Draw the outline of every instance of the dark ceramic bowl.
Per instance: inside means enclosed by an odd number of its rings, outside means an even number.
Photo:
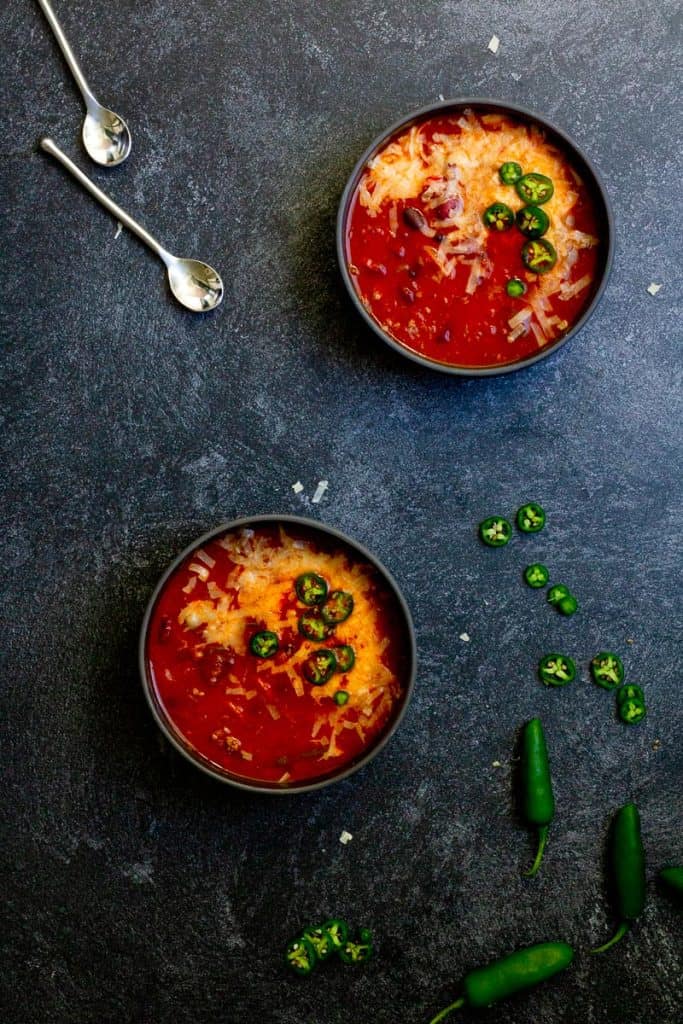
[[[336,235],[337,257],[344,282],[354,305],[369,327],[386,343],[402,355],[426,367],[450,374],[464,376],[487,376],[503,374],[529,366],[554,352],[572,338],[586,324],[600,301],[606,286],[614,255],[614,223],[608,196],[597,171],[588,158],[565,132],[543,117],[514,104],[486,98],[458,98],[429,105],[413,112],[390,126],[373,141],[360,158],[353,170],[342,195],[337,218]],[[369,161],[374,158],[390,139],[415,123],[433,115],[450,111],[461,113],[466,107],[479,112],[508,114],[522,122],[536,125],[543,130],[547,138],[565,152],[584,179],[594,198],[600,223],[601,255],[597,280],[592,299],[575,324],[562,336],[535,354],[504,365],[481,367],[460,366],[441,362],[414,352],[392,337],[366,309],[360,299],[347,265],[346,244],[348,215],[355,192]]]
[[[215,528],[194,541],[173,560],[159,581],[150,599],[142,623],[139,644],[139,668],[144,692],[155,720],[168,741],[194,765],[213,778],[249,792],[271,794],[290,794],[316,790],[348,777],[371,761],[388,742],[402,721],[414,688],[416,672],[416,646],[414,629],[410,612],[396,582],[386,568],[368,550],[339,531],[313,520],[297,516],[272,514],[238,519]],[[271,783],[261,780],[251,780],[234,775],[204,757],[193,748],[178,730],[166,713],[158,697],[148,669],[146,652],[148,631],[155,604],[166,583],[186,557],[209,541],[231,530],[265,524],[292,524],[303,528],[308,532],[332,538],[375,567],[393,595],[403,617],[408,665],[402,694],[385,729],[357,758],[324,775],[292,784]]]

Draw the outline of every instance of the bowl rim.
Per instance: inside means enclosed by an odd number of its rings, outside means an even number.
[[[376,136],[357,161],[345,185],[338,208],[336,223],[336,253],[341,275],[352,302],[366,323],[382,341],[411,361],[435,371],[461,377],[478,377],[497,376],[524,369],[553,354],[583,328],[593,314],[605,291],[612,268],[615,248],[615,225],[610,200],[604,183],[596,167],[580,146],[561,128],[546,117],[515,103],[488,97],[455,97],[423,106],[400,118]],[[415,121],[448,108],[485,107],[517,115],[524,119],[533,121],[557,136],[570,153],[576,156],[583,163],[593,179],[594,191],[599,197],[603,207],[606,236],[606,247],[601,278],[591,301],[570,330],[553,344],[528,357],[502,366],[480,367],[469,367],[445,364],[415,352],[396,340],[370,315],[361,302],[347,267],[345,252],[346,220],[350,202],[366,164],[390,137]]]
[[[413,694],[417,672],[417,646],[413,619],[403,594],[394,577],[378,558],[363,545],[336,528],[307,517],[290,514],[270,513],[241,517],[221,524],[204,533],[185,547],[169,564],[159,579],[147,603],[140,630],[138,645],[138,665],[143,691],[155,722],[167,740],[193,765],[215,780],[245,791],[257,794],[285,796],[317,790],[349,777],[369,763],[387,744],[402,722]],[[264,780],[244,781],[214,768],[198,754],[194,754],[191,747],[183,743],[179,733],[173,730],[171,720],[163,715],[147,670],[146,645],[151,618],[158,599],[168,580],[187,557],[205,543],[229,531],[266,523],[289,523],[328,535],[348,546],[372,564],[381,574],[398,602],[406,624],[406,640],[410,657],[410,666],[400,705],[391,724],[369,748],[350,764],[324,778],[307,780],[299,784],[281,786]]]

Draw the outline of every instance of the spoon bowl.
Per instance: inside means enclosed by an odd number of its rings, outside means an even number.
[[[131,137],[127,124],[118,114],[98,104],[90,104],[83,124],[82,133],[83,144],[88,154],[94,162],[104,166],[114,166],[124,161],[130,153],[131,145]]]
[[[196,312],[207,312],[217,307],[222,300],[224,288],[222,279],[215,269],[203,262],[189,258],[170,257],[166,262],[170,287],[176,299],[187,308]]]

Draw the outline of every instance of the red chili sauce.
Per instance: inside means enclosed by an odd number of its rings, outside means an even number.
[[[393,137],[368,165],[353,196],[347,220],[346,262],[358,295],[370,316],[395,340],[412,351],[442,364],[483,368],[514,362],[532,355],[566,334],[591,302],[598,282],[599,220],[595,200],[568,157],[535,128],[499,114],[465,112],[431,117]],[[546,274],[529,273],[522,260],[521,249],[527,240],[516,225],[502,232],[486,229],[481,216],[490,203],[502,201],[515,212],[525,205],[513,185],[503,184],[498,171],[505,161],[517,161],[525,172],[543,173],[553,181],[554,195],[542,207],[551,220],[545,237],[554,245],[558,258],[555,267]],[[521,298],[508,296],[505,285],[515,277],[527,287]],[[422,229],[405,219],[408,207],[423,215]]]
[[[230,531],[189,555],[167,581],[156,602],[148,627],[147,671],[163,717],[191,755],[244,779],[290,784],[325,776],[361,757],[389,727],[401,703],[410,667],[406,620],[398,601],[379,571],[342,542],[289,524],[286,531],[273,525]],[[310,611],[296,595],[295,579],[311,571],[321,576],[331,590],[341,590],[353,596],[353,612],[325,640],[313,642],[300,634],[300,615]],[[344,644],[353,646],[356,662],[346,673],[338,669],[324,685],[311,685],[303,670],[312,653]],[[278,635],[278,650],[272,657],[258,658],[250,650],[251,637],[265,629]],[[339,690],[348,695],[342,707],[334,700]]]

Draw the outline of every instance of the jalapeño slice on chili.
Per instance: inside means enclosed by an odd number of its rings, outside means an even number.
[[[512,161],[505,161],[499,169],[499,175],[502,182],[511,186],[521,179],[523,173],[522,168],[519,163]]]
[[[354,605],[354,600],[351,594],[342,590],[335,590],[330,592],[324,605],[321,610],[321,615],[324,621],[329,625],[334,625],[346,621],[352,613]]]
[[[534,205],[529,205],[524,207],[517,212],[515,220],[518,228],[522,234],[531,239],[537,239],[544,235],[548,230],[550,223],[547,213],[538,206]]]
[[[347,672],[351,670],[355,664],[355,653],[353,648],[349,645],[344,644],[333,647],[333,649],[337,662],[338,671]]]
[[[547,593],[547,599],[550,604],[557,605],[563,598],[570,596],[570,591],[564,584],[554,584]]]
[[[512,533],[512,527],[508,520],[502,517],[493,516],[486,519],[480,524],[479,531],[482,541],[489,546],[495,547],[504,546],[510,540]]]
[[[518,278],[511,278],[506,285],[506,291],[508,296],[516,298],[523,296],[526,292],[526,286],[524,282]]]
[[[644,703],[645,699],[643,690],[640,686],[633,684],[622,686],[616,691],[616,697],[619,706],[625,701],[634,699]]]
[[[277,635],[271,631],[260,631],[253,635],[250,641],[250,650],[256,657],[263,658],[268,658],[273,656],[278,651],[279,643]]]
[[[517,511],[517,526],[522,532],[529,533],[539,532],[545,524],[546,520],[546,515],[544,509],[537,503],[532,502],[524,505]]]
[[[522,260],[527,269],[533,273],[542,274],[549,272],[555,265],[557,261],[557,254],[552,244],[546,238],[540,238],[536,239],[531,239],[524,244],[521,252]]]
[[[348,692],[344,690],[338,690],[334,696],[334,700],[337,705],[341,707],[347,704],[350,698],[350,696]]]
[[[552,653],[543,657],[539,664],[539,675],[541,679],[546,685],[555,686],[563,686],[575,679],[576,671],[575,661],[566,655]]]
[[[572,616],[578,609],[578,602],[574,595],[570,594],[561,599],[557,604],[557,607],[560,613],[566,616]]]
[[[343,919],[329,919],[322,926],[325,931],[328,935],[335,949],[338,951],[343,947],[348,937],[348,925]]]
[[[620,658],[612,652],[606,651],[597,654],[591,661],[590,667],[593,680],[602,687],[609,690],[615,689],[623,683],[624,677],[624,669]]]
[[[526,567],[524,571],[524,577],[527,584],[531,587],[537,589],[545,586],[549,580],[549,572],[546,566],[540,563],[535,563]]]
[[[547,202],[551,198],[554,193],[554,187],[551,179],[544,175],[535,172],[531,172],[523,175],[515,184],[516,190],[521,199],[528,204],[541,205]]]
[[[287,947],[285,957],[286,962],[289,967],[298,974],[302,975],[306,975],[310,973],[315,965],[317,958],[315,949],[309,940],[303,936],[291,941]]]
[[[320,575],[310,572],[299,575],[295,582],[295,587],[298,598],[304,604],[308,606],[313,606],[322,604],[327,595],[328,587],[326,582]]]
[[[334,673],[336,669],[336,659],[334,653],[330,650],[322,648],[311,653],[303,664],[303,673],[308,682],[312,685],[318,686],[326,684]]]
[[[644,701],[633,698],[620,702],[618,710],[620,719],[627,724],[636,724],[642,720],[646,715],[646,707]]]
[[[512,227],[514,223],[514,214],[511,208],[504,203],[500,202],[496,202],[487,207],[482,216],[484,224],[488,229],[500,232],[506,231]]]
[[[319,610],[306,612],[299,617],[298,624],[299,632],[307,639],[315,641],[320,641],[326,639],[332,631],[331,627],[322,617]]]

